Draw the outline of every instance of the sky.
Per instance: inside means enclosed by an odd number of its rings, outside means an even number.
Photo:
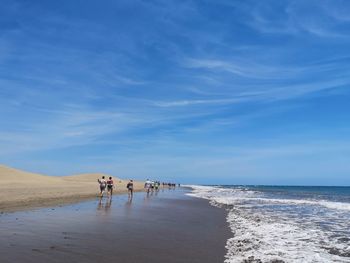
[[[40,1],[36,0],[1,0],[0,15],[0,163],[25,170],[52,175],[64,175],[91,172],[103,172],[124,178],[143,179],[150,178],[194,184],[350,185],[350,1],[344,0],[212,0],[148,0],[103,0],[99,1],[85,0]]]

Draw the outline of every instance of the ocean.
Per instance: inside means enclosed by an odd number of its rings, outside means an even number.
[[[294,262],[298,263],[319,262],[350,262],[350,187],[320,187],[298,186],[231,186],[227,185],[211,186],[192,186],[192,191],[189,195],[209,200],[212,205],[225,208],[228,212],[227,218],[233,237],[227,240],[227,246],[226,263],[247,262]]]

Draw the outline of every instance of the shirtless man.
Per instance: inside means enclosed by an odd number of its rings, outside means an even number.
[[[100,187],[100,197],[103,197],[103,195],[105,191],[107,184],[106,179],[105,181],[105,176],[102,176],[102,179],[97,179],[98,182]]]

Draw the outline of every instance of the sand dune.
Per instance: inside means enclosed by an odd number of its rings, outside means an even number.
[[[27,172],[16,169],[2,165],[0,165],[0,184],[3,182],[15,182],[13,181],[20,182],[24,182],[22,181],[29,182],[33,182],[37,180],[41,181],[52,182],[58,181],[59,178],[47,176],[44,175]]]
[[[100,177],[105,176],[105,178],[107,178],[111,175],[100,173],[88,173],[86,174],[80,174],[68,176],[64,176],[61,178],[68,181],[72,181],[89,182],[95,182],[97,178],[102,178]],[[113,176],[114,181],[115,180],[119,180],[119,178]]]
[[[8,211],[22,208],[61,204],[69,202],[75,202],[84,199],[96,197],[98,192],[98,188],[97,179],[103,176],[107,178],[111,175],[97,173],[83,174],[68,176],[50,176],[26,172],[2,165],[0,165],[0,211]],[[126,184],[128,180],[123,180],[116,177],[113,177],[116,188],[114,192],[119,193],[126,192]],[[143,182],[134,182],[135,190],[143,190]]]

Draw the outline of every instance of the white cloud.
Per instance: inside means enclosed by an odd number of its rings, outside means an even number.
[[[230,104],[243,102],[249,100],[245,98],[232,98],[230,99],[217,99],[197,100],[185,100],[171,101],[165,102],[159,101],[153,102],[153,105],[160,107],[175,107],[188,106],[199,105],[206,104],[204,105],[215,104]]]

